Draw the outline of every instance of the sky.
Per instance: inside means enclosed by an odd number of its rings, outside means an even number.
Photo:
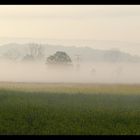
[[[24,37],[37,38],[60,39],[75,39],[96,40],[113,40],[140,43],[140,5],[0,5],[0,37]]]
[[[6,37],[9,38],[35,38],[69,40],[97,40],[101,42],[97,46],[95,41],[94,46],[91,42],[93,48],[99,46],[103,49],[108,49],[116,46],[123,51],[131,53],[140,55],[140,5],[0,5],[0,38]],[[139,74],[140,68],[140,64],[134,65],[136,64],[128,65],[121,64],[116,65],[116,63],[112,64],[103,64],[99,63],[94,65],[94,66],[97,71],[96,76],[92,77],[90,72],[94,64],[89,64],[89,69],[87,66],[83,65],[81,72],[75,73],[75,71],[68,74],[61,71],[61,75],[57,70],[53,73],[50,71],[48,74],[46,71],[46,67],[43,62],[43,66],[37,65],[30,65],[18,63],[6,63],[2,61],[0,62],[1,68],[0,75],[0,79],[6,81],[41,81],[45,82],[49,79],[50,80],[55,80],[60,82],[60,78],[62,81],[73,81],[77,80],[77,82],[82,81],[87,82],[91,81],[92,82],[124,82],[122,83],[129,82],[133,83],[137,82],[140,83],[140,78]],[[117,72],[116,72],[119,67],[122,67],[122,73],[119,75],[120,79],[117,79]],[[123,42],[128,42],[128,44],[120,44],[121,40]],[[106,44],[106,41],[112,41],[111,45],[109,46],[110,42]],[[81,44],[85,43],[83,41]]]

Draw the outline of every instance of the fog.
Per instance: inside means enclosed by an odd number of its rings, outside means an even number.
[[[5,60],[1,60],[0,63],[0,81],[11,82],[41,82],[45,83],[49,82],[54,83],[101,83],[130,83],[134,84],[136,83],[140,83],[140,77],[139,73],[140,69],[140,64],[138,63],[109,63],[105,62],[91,63],[81,63],[79,68],[78,70],[76,66],[74,63],[72,68],[58,68],[60,69],[54,68],[50,68],[44,63],[35,63],[29,62],[31,63],[23,62],[12,62]]]

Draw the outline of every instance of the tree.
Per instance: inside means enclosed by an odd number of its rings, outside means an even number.
[[[56,66],[56,65],[58,66],[62,65],[60,66],[72,66],[72,60],[71,59],[65,52],[61,51],[57,51],[54,55],[49,56],[46,61],[46,64]]]
[[[41,45],[35,44],[31,43],[33,44],[29,44],[28,53],[28,54],[24,56],[23,60],[30,61],[36,60],[40,60],[43,59],[44,56],[43,51],[44,53],[44,49]]]

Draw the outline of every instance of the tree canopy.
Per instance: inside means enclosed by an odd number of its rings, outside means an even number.
[[[54,64],[59,65],[71,65],[72,64],[72,60],[71,59],[68,55],[68,54],[62,51],[58,51],[53,55],[52,55],[47,58],[47,62],[45,63],[50,64],[56,65]]]

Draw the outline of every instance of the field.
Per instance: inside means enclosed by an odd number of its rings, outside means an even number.
[[[86,84],[55,84],[27,83],[6,83],[2,82],[4,83],[0,83],[0,135],[65,135],[140,135],[140,85],[124,85]]]

